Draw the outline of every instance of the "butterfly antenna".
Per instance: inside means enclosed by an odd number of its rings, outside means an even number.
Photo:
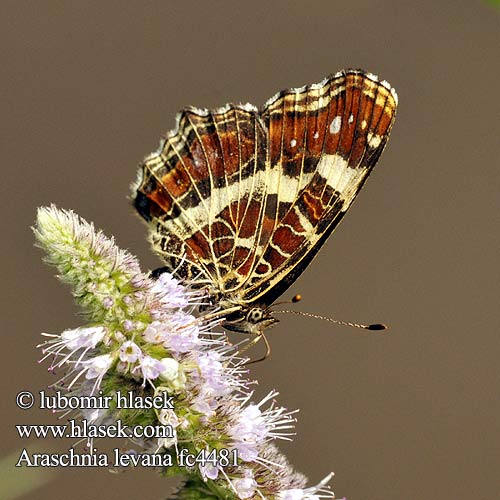
[[[346,326],[354,327],[373,331],[377,331],[384,330],[388,328],[385,324],[379,323],[371,324],[367,325],[344,321],[339,320],[332,318],[314,314],[299,311],[287,310],[282,310],[278,311],[274,311],[274,313],[286,313],[298,315],[322,320]]]
[[[266,309],[269,311],[272,309],[270,308],[280,305],[296,303],[302,300],[302,296],[299,294],[295,294],[291,299],[291,300],[282,301],[274,303]],[[278,312],[280,311],[275,311]]]

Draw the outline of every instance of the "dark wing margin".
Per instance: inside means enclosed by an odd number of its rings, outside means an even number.
[[[279,205],[279,218],[267,245],[261,249],[261,256],[253,268],[245,286],[242,297],[242,302],[269,304],[282,294],[304,270],[345,214],[376,163],[386,144],[394,121],[398,97],[388,83],[360,70],[348,70],[327,78],[319,84],[279,93],[266,104],[260,114],[268,131],[271,169],[279,171],[278,193]]]

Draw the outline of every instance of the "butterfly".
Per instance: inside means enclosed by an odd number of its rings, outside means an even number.
[[[252,334],[255,342],[264,337],[264,329],[277,322],[269,307],[301,274],[341,220],[374,167],[386,144],[394,121],[398,96],[390,84],[363,70],[346,70],[329,76],[317,84],[281,91],[267,101],[261,110],[250,104],[240,105],[229,104],[214,110],[187,108],[178,113],[176,127],[162,139],[159,149],[144,160],[140,167],[134,190],[134,204],[139,213],[150,225],[150,235],[154,249],[166,261],[164,269],[197,287],[207,287],[210,296],[223,315],[223,326],[229,330]]]

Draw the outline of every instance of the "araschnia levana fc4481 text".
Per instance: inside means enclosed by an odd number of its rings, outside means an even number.
[[[341,220],[374,167],[386,144],[395,116],[398,96],[389,84],[373,75],[359,70],[347,70],[328,77],[318,84],[282,91],[270,99],[261,110],[251,105],[228,105],[213,111],[187,108],[178,115],[176,128],[166,135],[157,151],[146,158],[140,168],[138,181],[134,187],[135,206],[144,219],[150,223],[152,243],[156,251],[164,258],[167,270],[196,286],[208,288],[210,295],[219,306],[227,329],[252,334],[258,339],[263,337],[264,329],[277,321],[268,308],[300,275]]]

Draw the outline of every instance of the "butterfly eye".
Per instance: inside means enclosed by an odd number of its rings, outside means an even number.
[[[247,316],[247,320],[251,323],[257,323],[263,319],[263,313],[262,309],[258,308],[253,308],[248,312]]]

